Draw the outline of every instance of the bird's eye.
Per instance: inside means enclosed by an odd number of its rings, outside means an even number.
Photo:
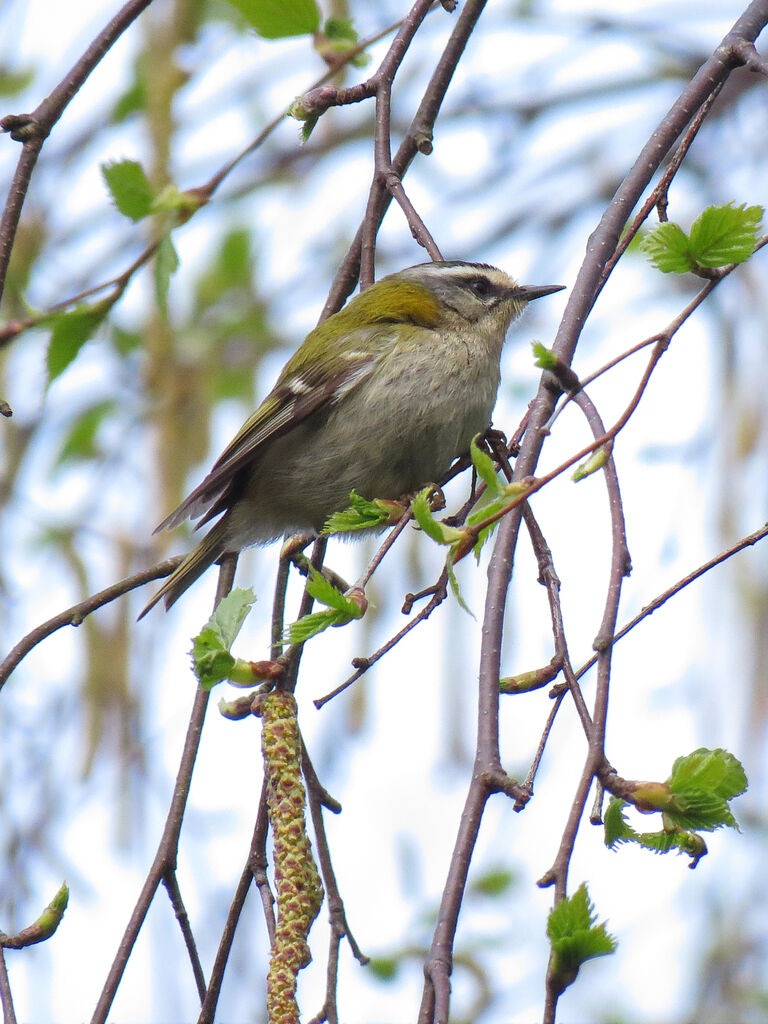
[[[470,280],[470,288],[477,297],[483,299],[489,297],[492,292],[492,287],[490,282],[484,277],[478,277]]]

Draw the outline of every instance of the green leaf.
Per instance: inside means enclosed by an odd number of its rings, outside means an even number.
[[[493,516],[506,511],[518,502],[519,498],[529,490],[529,485],[521,482],[513,482],[502,485],[497,476],[493,494],[488,487],[478,499],[466,520],[466,527],[474,527]],[[482,549],[501,521],[497,520],[480,530],[473,550],[476,557],[479,560]]]
[[[358,34],[354,27],[351,19],[329,17],[325,22],[323,28],[324,33],[328,39],[355,45],[358,41]]]
[[[615,797],[611,799],[604,818],[606,845],[612,848],[623,842],[633,842],[656,853],[666,853],[673,849],[688,854],[692,859],[691,868],[707,853],[706,844],[698,832],[715,830],[725,826],[739,829],[727,802],[747,790],[747,780],[742,765],[732,754],[721,748],[713,750],[700,748],[691,754],[675,760],[670,778],[664,783],[638,783],[635,788],[638,806],[647,810],[654,807],[662,811],[663,831],[638,833],[628,823],[623,815],[624,801]]]
[[[319,115],[314,115],[303,119],[299,131],[299,137],[302,144],[305,144],[309,139],[319,119]]]
[[[300,140],[302,144],[307,142],[319,120],[320,114],[307,108],[304,104],[303,96],[298,96],[291,104],[287,111],[287,116],[291,117],[301,122],[299,133]]]
[[[152,206],[152,213],[172,214],[174,226],[188,221],[193,214],[207,202],[207,196],[204,189],[180,190],[176,184],[170,182],[155,197]]]
[[[734,755],[722,748],[713,749],[700,748],[689,755],[677,759],[674,763],[668,782],[671,793],[682,792],[693,786],[710,789],[723,799],[731,799],[745,792],[749,783],[742,765]]]
[[[204,630],[195,638],[192,652],[193,664],[193,670],[203,690],[209,690],[218,683],[228,679],[236,660],[229,652],[221,650],[216,644],[215,639],[208,630]]]
[[[342,56],[358,45],[359,38],[351,20],[344,18],[331,18],[327,19],[323,26],[322,35],[316,40],[316,47],[321,56]],[[370,62],[369,54],[362,52],[353,57],[351,62],[354,67],[364,67]]]
[[[549,914],[547,932],[552,948],[551,979],[559,993],[575,980],[580,967],[586,960],[613,953],[617,945],[616,940],[606,931],[605,922],[597,926],[594,907],[589,898],[586,884],[582,883],[572,896],[559,901]]]
[[[152,210],[155,193],[145,174],[141,164],[133,160],[127,159],[108,163],[102,165],[102,174],[113,201],[120,212],[135,222],[148,215]]]
[[[252,283],[251,234],[247,228],[234,228],[227,232],[221,241],[213,261],[204,269],[195,285],[196,308],[202,311],[212,307],[231,291],[239,288],[249,293]]]
[[[707,207],[692,225],[689,238],[691,255],[700,267],[717,268],[731,264],[744,262],[751,256],[757,243],[763,214],[763,207],[741,205],[737,207],[731,202],[724,205]]]
[[[193,647],[190,652],[193,663],[193,670],[203,688],[208,690],[217,683],[227,678],[236,661],[229,651],[256,599],[252,589],[235,589],[221,601],[201,632],[193,640]]]
[[[707,207],[695,221],[688,236],[677,224],[670,222],[662,224],[645,236],[640,247],[652,263],[664,272],[681,273],[699,268],[717,268],[745,261],[751,256],[757,243],[763,214],[762,207],[741,205],[737,207],[731,202],[724,205]]]
[[[603,468],[610,457],[612,449],[611,444],[606,444],[599,447],[582,463],[577,466],[573,473],[571,478],[573,482],[579,482]]]
[[[208,621],[205,627],[213,630],[223,648],[229,651],[251,609],[257,598],[252,589],[236,588],[223,598]]]
[[[216,265],[221,272],[227,275],[229,287],[238,287],[247,289],[252,286],[253,263],[251,254],[252,244],[252,235],[250,229],[243,227],[238,227],[230,230],[223,238],[217,256]]]
[[[454,595],[461,608],[474,619],[475,617],[471,609],[464,600],[460,590],[459,582],[456,576],[450,553],[446,563],[449,584]]]
[[[292,0],[288,3],[283,0],[229,0],[238,9],[258,34],[267,39],[276,39],[316,33],[319,27],[320,17],[315,0]]]
[[[514,873],[507,868],[495,868],[487,871],[472,883],[470,888],[473,893],[488,896],[499,896],[509,891],[514,885],[516,881]]]
[[[112,400],[106,400],[95,404],[86,409],[76,417],[65,437],[64,441],[54,464],[54,469],[58,470],[69,463],[94,458],[99,454],[95,441],[98,430],[105,417],[115,409],[116,403]]]
[[[439,522],[433,516],[429,504],[429,497],[432,492],[432,488],[426,487],[412,500],[411,509],[418,524],[425,533],[439,544],[449,545],[464,538],[464,531]]]
[[[359,602],[348,597],[330,583],[321,572],[309,565],[310,577],[305,588],[311,596],[327,606],[329,610],[307,614],[289,626],[284,641],[291,644],[302,643],[330,627],[344,625],[351,621],[362,617],[365,610],[365,602]]]
[[[39,929],[39,937],[34,941],[42,941],[52,936],[56,931],[68,906],[69,892],[67,884],[63,882],[54,897],[38,918],[32,927],[34,929]]]
[[[685,853],[692,858],[692,863],[688,866],[693,868],[707,852],[707,847],[702,838],[697,833],[688,831],[672,824],[661,831],[637,833],[628,823],[623,813],[626,802],[614,796],[611,800],[604,816],[605,844],[609,849],[614,849],[622,843],[631,842],[656,854],[664,854],[674,850],[680,853]]]
[[[349,603],[341,592],[319,571],[315,567],[309,565],[310,578],[307,582],[306,588],[308,593],[317,600],[326,605],[337,610],[346,611]]]
[[[553,371],[557,368],[559,360],[557,356],[549,349],[539,342],[534,342],[532,346],[535,359],[535,365],[541,369]]]
[[[391,522],[391,511],[392,502],[385,503],[378,500],[369,501],[358,494],[353,490],[350,494],[350,508],[332,514],[325,523],[323,530],[323,534],[332,534],[373,528]]]
[[[366,967],[378,980],[386,982],[394,980],[398,972],[401,964],[397,957],[371,957],[368,961]]]
[[[48,386],[52,383],[74,360],[84,345],[92,336],[104,319],[112,305],[107,300],[93,305],[81,305],[68,312],[54,314],[43,321],[44,325],[53,327],[47,353]]]
[[[65,881],[60,887],[53,899],[34,922],[14,935],[2,934],[2,944],[8,948],[21,949],[44,941],[52,936],[56,931],[62,919],[68,904],[69,891]]]
[[[340,611],[334,610],[328,610],[308,614],[290,625],[284,641],[291,644],[303,643],[330,627],[340,626],[350,622],[351,618]]]
[[[502,498],[497,498],[486,489],[480,497],[476,501],[466,519],[466,526],[473,527],[501,511],[507,503],[508,499]]]
[[[11,71],[4,68],[0,73],[0,96],[5,97],[14,97],[29,87],[32,83],[35,77],[35,70],[29,68],[24,70]]]
[[[167,300],[170,284],[170,277],[178,269],[179,261],[178,255],[172,241],[170,233],[164,235],[160,241],[155,258],[155,285],[157,305],[165,317],[167,310]]]
[[[146,79],[142,76],[141,78],[137,77],[117,99],[112,108],[111,118],[114,124],[124,122],[131,114],[144,110],[147,105],[147,96]]]
[[[677,224],[670,222],[661,224],[645,236],[640,244],[640,249],[646,256],[651,263],[664,273],[682,273],[690,271],[695,265],[690,253],[688,237]]]
[[[626,841],[632,836],[633,832],[623,813],[623,808],[627,805],[625,801],[613,795],[603,816],[604,830],[604,842],[609,849],[613,849],[619,842]]]
[[[127,356],[141,346],[143,340],[141,334],[137,332],[131,332],[113,324],[111,332],[111,340],[117,353],[123,357]]]
[[[664,808],[664,817],[680,827],[691,830],[714,830],[724,826],[738,829],[738,825],[728,805],[729,800],[743,793],[747,787],[747,780],[742,765],[732,754],[721,748],[710,750],[700,748],[688,756],[679,758],[675,762],[668,783],[671,798],[670,805]]]
[[[495,466],[491,457],[479,448],[476,442],[481,435],[478,434],[472,439],[470,447],[470,452],[472,463],[479,477],[485,482],[488,491],[491,495],[496,496],[502,493],[502,487],[498,478]]]

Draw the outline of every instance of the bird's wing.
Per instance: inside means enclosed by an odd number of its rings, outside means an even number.
[[[174,511],[159,524],[155,532],[177,526],[187,518],[196,519],[207,513],[198,525],[202,525],[225,509],[227,502],[227,492],[236,474],[252,460],[264,444],[285,434],[311,415],[325,406],[333,405],[370,375],[381,353],[374,351],[362,352],[348,346],[340,346],[332,374],[313,372],[290,360],[284,369],[274,388],[225,449],[207,476]]]

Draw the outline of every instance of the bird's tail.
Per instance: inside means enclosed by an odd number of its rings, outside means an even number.
[[[139,615],[139,621],[159,600],[164,599],[166,610],[213,564],[226,552],[225,522],[221,519],[209,532],[200,543],[180,564],[171,574]]]

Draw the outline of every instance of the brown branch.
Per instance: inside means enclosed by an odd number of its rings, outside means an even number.
[[[737,542],[683,577],[643,607],[640,612],[615,633],[607,642],[614,646],[642,621],[664,605],[670,599],[707,572],[733,557],[734,555],[768,537],[768,522],[765,525]],[[595,654],[579,668],[576,674],[579,679],[596,664],[599,655]]]
[[[129,576],[82,601],[38,626],[19,641],[0,664],[0,689],[21,661],[36,645],[56,631],[66,625],[79,626],[90,613],[148,582],[168,576],[182,562],[182,556],[174,556],[150,568]]]
[[[409,507],[401,518],[387,534],[384,540],[371,559],[363,573],[356,582],[355,586],[363,590],[387,553],[408,524],[414,519],[412,511]]]
[[[400,178],[390,169],[384,173],[384,179],[387,190],[398,203],[405,216],[414,240],[426,250],[431,260],[438,261],[444,259],[437,244],[405,192]]]
[[[626,540],[623,507],[614,460],[611,454],[602,468],[608,494],[608,502],[611,520],[612,549],[607,596],[602,620],[595,646],[599,648],[599,667],[592,726],[587,733],[589,743],[586,759],[563,833],[554,864],[538,883],[541,886],[554,884],[556,902],[566,896],[568,870],[586,801],[594,776],[606,762],[604,746],[607,717],[611,662],[610,649],[601,639],[614,629],[623,578],[629,573],[630,565]],[[574,398],[583,411],[594,435],[601,436],[606,432],[600,417],[589,397],[582,390]]]
[[[602,270],[597,295],[602,288],[617,263],[654,207],[659,208],[659,220],[666,220],[667,195],[670,187],[701,126],[708,115],[724,83],[722,82],[715,86],[696,114],[672,157],[659,182],[645,201],[617,245],[615,251]]]
[[[626,425],[636,410],[657,365],[675,335],[691,315],[718,284],[742,264],[731,264],[712,272],[713,276],[688,305],[670,323],[664,330],[635,346],[629,352],[634,352],[653,344],[654,348],[643,376],[632,399],[621,416],[609,430],[543,476],[528,479],[519,475],[523,466],[522,453],[516,464],[515,476],[518,481],[525,480],[525,492],[504,508],[471,527],[475,536],[491,525],[508,517],[512,514],[519,515],[519,510],[530,497],[560,475],[602,447],[610,444]],[[549,425],[553,421],[554,396],[549,383],[543,383],[542,388],[546,398],[549,417],[538,426],[539,447],[549,432]],[[755,246],[755,252],[768,244],[768,234]],[[467,545],[464,554],[456,558],[457,562],[472,550],[472,545]],[[538,396],[530,409],[540,409]],[[568,398],[575,400],[578,392],[573,392]],[[546,372],[544,378],[552,375]]]
[[[434,125],[456,68],[487,0],[468,0],[463,6],[455,26],[426,88],[421,102],[408,130],[391,162],[391,170],[401,182],[418,152],[427,155],[431,152]],[[361,256],[364,236],[374,227],[377,231],[392,199],[391,193],[384,187],[378,192],[379,202],[375,209],[367,208],[365,217],[338,271],[322,314],[323,319],[338,310],[355,287],[361,272]],[[373,225],[369,225],[368,218],[373,218]]]
[[[432,597],[425,607],[416,615],[380,648],[370,656],[356,658],[353,662],[357,669],[347,679],[322,697],[313,701],[316,708],[320,709],[328,702],[352,685],[379,660],[399,643],[411,630],[421,622],[426,620],[432,613],[445,599],[447,595],[447,570],[444,569],[436,586]]]
[[[196,944],[179,886],[178,879],[175,869],[169,870],[163,875],[162,882],[166,889],[183,937],[192,969],[199,997],[202,1003],[206,992],[206,983]]]
[[[0,1005],[3,1011],[3,1018],[4,1024],[17,1024],[17,1018],[15,1012],[9,978],[8,976],[4,950],[0,944]]]
[[[322,807],[328,807],[338,813],[341,809],[320,784],[313,766],[305,748],[303,748],[302,769],[307,787],[307,799],[313,824],[317,855],[325,891],[330,925],[329,952],[326,970],[326,990],[323,1006],[309,1024],[338,1024],[338,1013],[337,1004],[338,958],[341,941],[346,937],[353,954],[360,964],[365,965],[370,959],[362,952],[349,928],[332,861],[323,818]]]
[[[593,722],[585,702],[571,663],[562,615],[560,600],[560,581],[555,569],[551,551],[529,506],[525,505],[523,513],[526,525],[537,560],[539,571],[539,581],[547,590],[555,651],[554,661],[561,667],[584,729],[588,737],[592,734]]]
[[[743,65],[749,70],[764,76],[768,76],[768,60],[757,51],[753,42],[738,37],[732,40],[731,45],[734,54]]]
[[[237,928],[247,895],[254,880],[260,892],[270,946],[275,940],[275,930],[274,901],[266,872],[267,865],[266,844],[268,827],[266,793],[266,781],[262,785],[260,802],[248,856],[230,905],[224,928],[221,935],[209,983],[203,999],[198,1024],[212,1024],[214,1019],[226,968]]]
[[[92,1018],[92,1024],[105,1024],[113,1001],[142,925],[160,883],[169,871],[175,869],[179,839],[204,722],[210,692],[197,687],[194,699],[181,758],[168,813],[156,853],[112,963]],[[237,556],[226,556],[221,564],[214,606],[231,590],[237,560]]]
[[[67,308],[89,297],[111,288],[113,293],[106,299],[110,308],[119,301],[136,272],[152,258],[158,249],[159,241],[153,241],[147,245],[134,261],[117,276],[82,290],[78,293],[56,303],[33,316],[9,321],[0,330],[0,349],[25,330],[43,322],[50,314]],[[187,192],[195,201],[187,219],[208,202],[223,182],[242,161],[258,149],[284,120],[291,110],[287,106],[277,114],[248,145],[226,163],[204,184],[189,188]],[[310,88],[307,96],[336,74],[340,68],[349,63],[360,53],[398,28],[401,22],[396,22],[365,39],[338,57],[333,67],[316,81]],[[11,192],[23,194],[25,190],[14,180]]]
[[[280,689],[286,689],[292,692],[297,684],[299,667],[304,647],[304,643],[296,643],[283,655],[281,660],[285,667],[285,674],[280,684]],[[312,566],[319,571],[322,567],[327,547],[328,538],[323,536],[316,539],[310,561]],[[309,614],[315,602],[305,586],[297,617],[299,619]],[[273,629],[275,628],[273,617]]]
[[[498,758],[498,729],[499,669],[507,591],[510,583],[523,506],[522,499],[500,524],[489,568],[478,685],[479,709],[475,765],[444,891],[430,954],[425,969],[425,982],[418,1024],[446,1024],[449,1015],[450,977],[456,920],[463,895],[463,885],[488,794],[477,782],[479,758]],[[587,254],[578,275],[553,347],[554,355],[570,366],[582,328],[595,300],[603,270],[616,249],[623,226],[661,162],[698,109],[741,60],[732,45],[739,39],[754,39],[768,20],[768,0],[755,0],[688,85],[647,142],[589,240]],[[533,478],[546,434],[544,430],[557,400],[548,375],[544,375],[531,410],[529,425],[515,469],[516,480]],[[607,673],[605,667],[589,751],[597,750],[604,730],[604,699],[607,692]],[[660,339],[632,404],[614,429],[619,430],[633,412],[666,345]],[[615,571],[620,562],[614,535],[614,557],[604,624],[613,608]],[[544,1016],[545,1024],[553,1024],[557,993],[548,985]],[[593,774],[584,772],[574,803],[574,809],[585,802]],[[590,450],[611,439],[602,437]]]
[[[10,133],[12,139],[23,142],[23,146],[0,222],[0,300],[3,292],[10,257],[23,205],[36,162],[46,138],[80,88],[114,43],[152,1],[150,0],[129,0],[91,43],[83,54],[61,81],[31,114],[9,115],[0,120],[0,130]]]

